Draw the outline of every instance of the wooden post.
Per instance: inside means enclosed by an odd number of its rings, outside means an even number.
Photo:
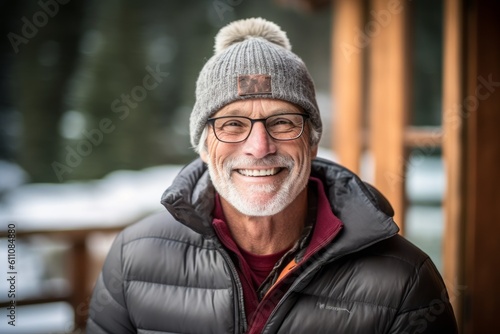
[[[363,55],[367,46],[359,33],[363,28],[363,0],[334,0],[333,4],[332,47],[332,81],[333,113],[333,141],[332,146],[337,154],[339,162],[357,174],[360,172],[360,160],[363,149],[363,142],[362,111],[364,98],[363,93],[362,75],[363,71]]]
[[[74,321],[76,330],[84,330],[86,325],[88,307],[89,297],[87,273],[89,272],[89,256],[86,247],[86,235],[81,235],[83,236],[74,239],[73,242],[70,255],[71,267],[71,272],[72,292],[70,301],[73,309],[75,318]]]
[[[375,168],[374,172],[375,186],[388,198],[395,210],[395,220],[401,230],[404,234],[404,220],[406,199],[405,188],[407,157],[404,142],[405,132],[410,104],[409,95],[411,78],[409,62],[410,54],[407,42],[409,33],[409,20],[410,4],[388,0],[372,0],[369,20],[365,26],[364,33],[369,40],[370,46],[369,75],[369,102],[371,130],[369,142],[373,156]]]
[[[463,287],[463,237],[465,205],[464,196],[464,156],[463,152],[464,138],[464,127],[460,109],[463,99],[463,59],[462,55],[463,45],[463,14],[462,10],[463,4],[462,0],[444,0],[443,71],[443,93],[442,120],[443,142],[443,154],[446,182],[446,188],[443,200],[444,217],[443,258],[443,275],[459,326],[462,322],[462,311],[464,294]]]
[[[500,25],[497,20],[500,9],[500,1],[473,0],[467,2],[466,29],[467,44],[465,48],[466,66],[465,93],[461,106],[462,116],[465,121],[467,142],[465,160],[467,164],[466,182],[466,206],[465,263],[466,307],[464,311],[464,333],[500,333],[498,314],[500,307],[500,270],[498,256],[500,249],[499,237],[500,233],[500,179],[498,175],[500,162],[500,45],[497,38],[500,34]]]

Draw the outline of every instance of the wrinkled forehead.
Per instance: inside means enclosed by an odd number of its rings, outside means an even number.
[[[216,112],[212,117],[230,116],[265,117],[278,114],[289,113],[304,113],[303,108],[290,102],[276,99],[267,99],[259,98],[257,99],[250,99],[234,101],[226,105]]]

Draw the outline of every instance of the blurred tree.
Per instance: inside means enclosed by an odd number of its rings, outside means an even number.
[[[60,146],[60,138],[58,128],[60,118],[65,108],[64,101],[67,85],[75,66],[77,48],[81,34],[80,26],[84,1],[75,0],[63,5],[54,2],[57,6],[47,7],[42,6],[37,2],[22,2],[21,16],[13,27],[15,35],[10,34],[10,41],[16,55],[15,56],[14,95],[15,105],[22,114],[22,145],[17,154],[21,165],[29,174],[32,182],[49,181],[57,181],[56,177],[50,164],[57,159]]]
[[[72,86],[70,104],[71,112],[79,114],[80,118],[71,118],[62,126],[73,127],[75,131],[66,134],[67,139],[61,160],[70,169],[66,178],[98,178],[112,170],[119,168],[135,169],[158,162],[152,153],[157,149],[153,139],[157,129],[156,112],[151,94],[151,87],[159,88],[169,78],[160,73],[158,78],[145,80],[145,76],[152,76],[147,69],[156,70],[156,64],[146,65],[146,53],[141,31],[141,7],[138,2],[114,0],[103,2],[94,2],[88,13],[83,42],[80,51],[79,69]],[[78,157],[71,164],[71,154]],[[77,122],[76,126],[70,123]]]
[[[414,3],[413,27],[413,35],[414,39],[412,63],[413,61],[413,110],[411,124],[417,126],[437,126],[441,125],[442,87],[443,29],[443,1],[423,0]]]
[[[8,39],[4,39],[0,45],[0,160],[13,160],[16,141],[13,132],[15,114],[13,104],[11,79],[13,75],[12,70],[12,65],[15,54]],[[7,36],[13,30],[15,25],[14,18],[19,17],[19,3],[14,1],[4,1],[0,3],[0,36]]]
[[[193,69],[192,62],[198,52],[199,45],[193,47],[188,44],[195,36],[208,34],[206,19],[203,15],[206,8],[193,0],[168,2],[164,1],[153,1],[145,2],[121,0],[95,2],[88,17],[79,70],[72,88],[72,108],[85,116],[83,133],[93,132],[95,141],[87,156],[81,156],[81,163],[71,168],[69,178],[95,178],[118,168],[137,169],[161,163],[185,163],[194,156],[188,145],[188,111],[192,105],[194,86],[192,76],[185,74]],[[89,138],[81,134],[67,143],[65,151],[84,151]],[[111,130],[100,137],[95,131],[103,120],[109,120]],[[186,88],[186,82],[192,87]]]

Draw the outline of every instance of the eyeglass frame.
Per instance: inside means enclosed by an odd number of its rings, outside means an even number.
[[[253,129],[253,125],[258,122],[262,122],[267,133],[273,140],[280,141],[288,141],[295,140],[301,137],[304,132],[306,120],[310,119],[310,115],[301,113],[282,113],[280,114],[271,115],[265,118],[252,119],[252,118],[244,116],[222,116],[218,117],[208,118],[206,124],[210,124],[213,130],[214,135],[220,142],[232,144],[235,143],[239,143],[243,142],[248,139]],[[283,139],[275,138],[269,131],[266,125],[266,122],[269,118],[278,116],[282,116],[285,115],[296,115],[301,116],[303,120],[301,130],[297,136],[293,138]],[[250,121],[250,128],[245,138],[241,140],[235,141],[229,141],[221,140],[217,135],[215,128],[215,121],[219,119],[223,119],[226,118],[242,118],[246,119]]]

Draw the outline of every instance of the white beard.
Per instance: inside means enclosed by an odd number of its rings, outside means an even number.
[[[301,175],[293,175],[295,164],[291,158],[282,156],[273,156],[258,160],[245,157],[230,159],[226,161],[222,169],[217,169],[212,163],[208,163],[209,173],[215,188],[220,195],[241,213],[248,216],[269,216],[277,214],[286,208],[298,195],[307,185],[310,167],[306,170],[307,176],[300,179]],[[280,166],[285,168],[289,174],[287,178],[280,184],[271,184],[249,185],[244,189],[239,189],[232,183],[231,174],[234,170],[234,166],[273,167]],[[260,195],[266,195],[267,200],[263,200]]]

